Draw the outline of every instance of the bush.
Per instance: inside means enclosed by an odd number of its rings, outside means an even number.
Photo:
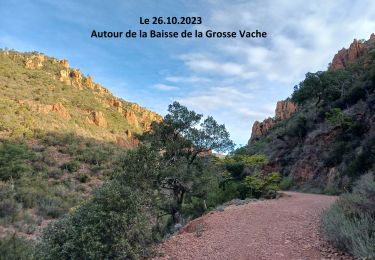
[[[69,207],[64,202],[61,198],[49,196],[44,196],[38,200],[37,211],[38,214],[42,216],[54,218],[57,218],[61,216],[68,211]]]
[[[332,205],[323,215],[322,220],[322,229],[329,241],[334,245],[339,248],[346,250],[358,258],[362,258],[373,259],[375,256],[375,182],[373,174],[366,174],[357,182],[351,194],[342,195],[339,200]]]
[[[80,162],[74,160],[63,164],[61,167],[61,169],[64,169],[70,172],[71,173],[76,172],[80,167]]]
[[[34,247],[33,243],[29,240],[19,237],[14,234],[13,235],[9,235],[0,239],[0,259],[20,259],[25,260],[34,259],[33,254]]]
[[[273,193],[270,191],[277,191],[279,188],[279,184],[281,180],[281,176],[280,173],[276,172],[272,172],[268,174],[259,173],[252,175],[246,177],[244,181],[246,186],[249,190],[250,196],[258,198],[265,195]]]
[[[32,172],[31,167],[26,163],[34,157],[34,154],[28,149],[26,145],[19,144],[5,143],[0,143],[0,179],[5,181],[11,179],[11,178],[16,179],[21,177],[21,176]]]
[[[291,177],[284,177],[281,181],[279,185],[280,190],[289,190],[293,185],[293,181]]]
[[[15,220],[21,209],[21,205],[16,201],[15,197],[15,193],[12,187],[11,188],[12,184],[4,183],[0,183],[0,218],[1,218],[7,222],[12,222]]]
[[[94,191],[92,200],[79,207],[69,215],[49,225],[43,233],[42,242],[38,245],[37,254],[38,258],[43,259],[136,259],[140,257],[146,257],[152,241],[151,225],[144,212],[143,196],[132,189],[114,182],[111,182]]]
[[[87,174],[83,173],[81,173],[80,175],[79,173],[78,180],[82,183],[86,183],[88,181],[89,177]]]

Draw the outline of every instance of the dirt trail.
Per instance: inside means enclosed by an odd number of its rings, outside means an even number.
[[[327,248],[326,244],[320,237],[318,233],[319,219],[319,213],[335,201],[336,197],[330,196],[289,192],[284,192],[284,196],[278,200],[260,201],[238,206],[227,206],[224,211],[214,212],[193,221],[183,232],[168,239],[161,247],[160,251],[164,256],[158,259],[229,259],[241,260],[278,259],[349,259],[339,253]],[[199,230],[203,225],[204,229],[200,236],[196,231],[196,226]]]

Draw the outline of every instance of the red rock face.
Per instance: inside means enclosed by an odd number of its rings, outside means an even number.
[[[252,128],[252,133],[249,142],[250,143],[254,140],[260,137],[265,135],[275,124],[276,122],[281,120],[285,120],[291,117],[293,113],[297,112],[297,105],[291,101],[289,100],[285,100],[283,101],[278,101],[276,106],[275,113],[275,117],[266,119],[263,122],[255,121]]]
[[[252,129],[251,139],[249,140],[254,140],[255,138],[260,137],[266,134],[271,127],[275,124],[275,122],[273,118],[268,118],[262,122],[256,121],[254,123]]]
[[[369,41],[359,41],[355,38],[354,40],[348,49],[343,48],[335,55],[329,67],[330,70],[335,70],[344,68],[349,64],[354,62],[359,58],[363,56],[368,53],[370,47],[373,47],[375,43],[375,34],[371,34]]]
[[[275,112],[275,116],[276,120],[284,120],[290,118],[292,114],[296,112],[297,110],[297,105],[291,101],[290,100],[287,100],[283,101],[278,101],[277,104]]]

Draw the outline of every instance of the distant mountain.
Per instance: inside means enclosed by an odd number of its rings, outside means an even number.
[[[117,143],[126,146],[132,146],[133,140],[133,133],[141,133],[150,127],[151,122],[161,120],[161,116],[138,105],[113,96],[106,87],[94,82],[91,76],[83,76],[79,69],[70,68],[68,61],[55,59],[40,53],[22,53],[14,51],[0,51],[0,138],[31,137],[35,131],[48,131],[68,133],[73,133],[79,136]]]
[[[353,181],[366,172],[375,170],[375,42],[375,37],[373,33],[369,40],[354,40],[348,49],[343,48],[334,57],[327,70],[306,74],[306,79],[296,86],[291,98],[278,102],[274,118],[269,118],[261,122],[255,122],[252,129],[252,133],[248,145],[244,150],[249,153],[265,153],[271,159],[266,167],[281,172],[285,175],[290,177],[297,186],[303,186],[330,193],[337,193],[350,188]]]

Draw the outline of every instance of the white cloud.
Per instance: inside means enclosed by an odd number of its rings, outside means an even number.
[[[194,75],[192,76],[168,76],[164,79],[170,82],[177,83],[199,83],[210,82],[211,80],[207,78],[201,77],[199,77]]]
[[[212,87],[206,90],[201,90],[192,93],[188,96],[179,99],[180,102],[188,106],[192,107],[201,111],[209,111],[217,109],[219,110],[228,108],[233,109],[239,106],[240,103],[247,102],[254,97],[249,93],[245,93],[241,92],[237,89],[232,87]]]
[[[168,85],[162,84],[155,84],[153,87],[159,90],[164,91],[171,91],[178,90],[179,88],[175,86]]]
[[[255,77],[256,73],[252,71],[248,71],[239,63],[223,61],[217,61],[211,58],[204,54],[198,53],[192,53],[186,54],[181,56],[181,58],[184,62],[187,67],[193,71],[201,73],[203,72],[220,75],[234,76],[249,79]]]

